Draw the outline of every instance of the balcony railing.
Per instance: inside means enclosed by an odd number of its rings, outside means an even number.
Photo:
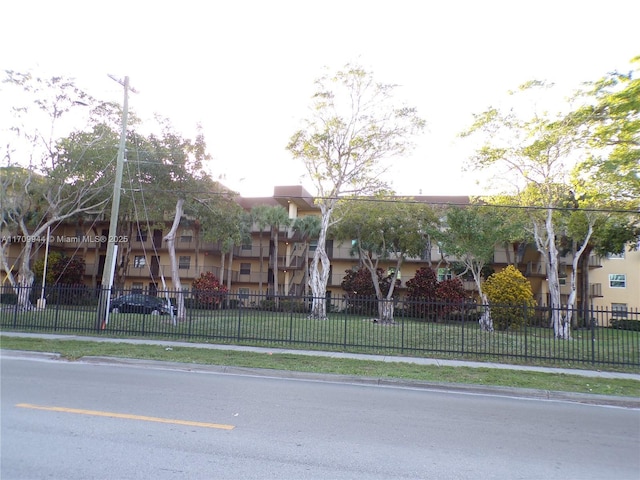
[[[594,284],[589,284],[589,297],[593,298],[598,297],[603,297],[602,290],[602,284],[600,283],[592,283]]]

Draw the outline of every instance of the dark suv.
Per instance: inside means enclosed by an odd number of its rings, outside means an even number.
[[[111,300],[109,309],[111,313],[132,313],[155,314],[171,314],[166,301],[158,297],[141,294],[127,294]],[[177,307],[171,306],[174,316],[177,312]]]

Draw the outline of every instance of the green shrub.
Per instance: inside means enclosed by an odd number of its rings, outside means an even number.
[[[529,318],[533,316],[536,304],[533,295],[530,283],[512,264],[501,271],[493,274],[483,283],[483,291],[488,298],[491,309],[491,316],[496,330],[516,329],[526,324]]]
[[[18,295],[14,293],[4,293],[0,294],[0,304],[11,305],[16,305],[18,302]]]
[[[615,318],[611,320],[611,327],[617,329],[633,331],[640,331],[640,320],[633,320],[627,319]]]

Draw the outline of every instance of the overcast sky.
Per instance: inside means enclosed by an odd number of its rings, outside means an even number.
[[[184,136],[194,137],[196,123],[202,125],[213,161],[209,171],[245,196],[270,196],[275,185],[305,184],[314,193],[308,183],[300,178],[304,171],[300,162],[293,160],[284,147],[307,113],[313,82],[327,66],[334,70],[348,62],[356,62],[372,71],[378,81],[400,85],[396,95],[410,105],[416,106],[429,125],[412,154],[399,161],[392,180],[398,193],[433,195],[482,193],[474,183],[476,175],[460,170],[472,149],[456,135],[470,124],[473,114],[504,101],[507,91],[530,79],[551,80],[568,91],[617,69],[628,71],[630,58],[640,54],[640,2],[636,0],[457,0],[321,0],[170,1],[114,0],[109,2],[27,0],[7,2],[2,7],[0,68],[71,77],[96,98],[122,102],[122,88],[106,75],[128,76],[139,93],[130,97],[129,105],[143,120],[157,113],[169,118]]]

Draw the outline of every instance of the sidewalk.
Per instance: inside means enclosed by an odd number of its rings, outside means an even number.
[[[423,365],[502,369],[573,375],[592,377],[640,380],[640,373],[630,373],[534,366],[518,365],[483,362],[412,357],[362,354],[308,350],[299,350],[217,344],[208,344],[162,340],[142,339],[129,339],[51,334],[33,334],[21,332],[0,332],[0,341],[3,336],[37,338],[57,340],[73,340],[112,343],[125,343],[143,345],[156,345],[170,347],[201,348],[205,349],[280,354],[290,354],[321,357],[353,359],[394,363],[407,363]]]

